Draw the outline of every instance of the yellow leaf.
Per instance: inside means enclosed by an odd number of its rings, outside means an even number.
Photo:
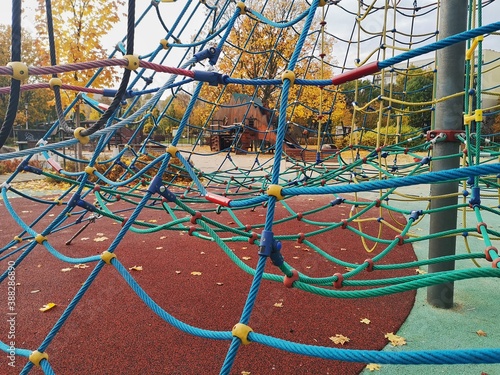
[[[340,334],[337,334],[334,336],[328,338],[336,344],[339,344],[344,345],[345,342],[349,342],[350,340],[349,338]]]
[[[351,267],[345,267],[345,270],[349,272],[355,269]]]
[[[191,271],[191,275],[199,276],[203,274],[202,273],[197,271],[193,271],[192,273]]]
[[[415,269],[415,272],[418,274],[426,274],[427,272],[425,270],[419,269]]]
[[[45,305],[41,308],[39,310],[43,312],[45,312],[55,307],[56,305],[57,304],[50,302],[52,303],[49,303]]]
[[[89,268],[89,266],[85,264],[79,264],[72,266],[75,268],[82,269]]]
[[[371,323],[371,321],[369,319],[365,318],[364,318],[359,321],[362,323],[367,324],[367,325]]]
[[[366,366],[366,368],[371,371],[369,372],[376,371],[380,371],[381,366],[378,364],[371,363]]]
[[[32,294],[40,292],[40,290],[32,290],[30,293]]]
[[[216,285],[221,286],[224,284],[221,282],[217,282]]]
[[[283,307],[283,303],[281,302],[277,303],[276,302],[273,306],[278,308],[282,308]]]
[[[294,256],[291,258],[295,259],[299,259],[299,257],[298,256]]]
[[[82,236],[81,241],[85,241],[91,239],[87,237],[83,237]]]
[[[72,270],[72,268],[65,268],[61,269],[61,272],[68,272]]]
[[[152,223],[156,223],[158,221],[154,219],[150,219],[152,220],[148,220],[148,222]]]
[[[129,268],[129,270],[140,271],[144,270],[143,269],[143,267],[141,266],[135,266],[137,265],[134,266]]]
[[[252,257],[245,256],[241,258],[244,260],[250,260],[251,258]]]
[[[94,238],[94,241],[97,242],[101,242],[107,240],[108,238],[104,236],[100,236],[102,237],[98,237]]]
[[[156,250],[160,250],[164,248],[161,246],[158,247],[156,247]]]
[[[200,254],[203,255],[206,253],[202,251],[201,250]]]
[[[241,374],[244,375],[250,375],[251,373],[246,371],[242,371]]]
[[[180,274],[182,272],[180,271],[175,271],[176,274]]]
[[[164,239],[168,237],[166,236],[161,236],[160,239]]]
[[[391,332],[392,333],[389,333],[385,334],[385,338],[386,338],[391,342],[392,346],[401,346],[406,345],[406,339],[400,336],[396,335]]]
[[[487,335],[487,333],[486,332],[482,330],[478,330],[477,332],[476,330],[476,334],[479,336],[486,337]]]

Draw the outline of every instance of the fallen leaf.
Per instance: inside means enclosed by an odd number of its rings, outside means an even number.
[[[243,246],[242,249],[244,250],[248,248],[247,246]]]
[[[486,332],[482,330],[478,330],[477,332],[476,330],[476,334],[479,336],[486,337],[487,335],[487,333]]]
[[[155,223],[158,221],[154,219],[150,219],[150,220],[147,221],[151,223]]]
[[[180,271],[175,271],[176,274],[180,274],[182,272]]]
[[[217,282],[216,285],[221,286],[224,284],[221,282]]]
[[[385,334],[385,338],[386,338],[391,342],[392,346],[401,346],[406,345],[406,339],[400,336],[396,335],[391,332],[392,333],[389,333]]]
[[[273,306],[278,308],[282,308],[283,307],[283,303],[281,302],[277,303],[276,302]]]
[[[340,334],[337,334],[334,336],[328,338],[336,344],[339,344],[344,345],[345,342],[349,342],[350,340],[349,338]]]
[[[74,265],[73,268],[83,269],[88,268],[89,268],[89,266],[85,264],[76,264],[78,265]]]
[[[252,257],[245,256],[241,258],[244,260],[250,260],[251,258]]]
[[[203,255],[206,253],[202,251],[201,250],[200,254]]]
[[[168,237],[166,236],[161,236],[160,239],[164,239]]]
[[[105,234],[103,233],[96,233],[97,236],[102,236]]]
[[[88,237],[83,237],[82,236],[81,241],[85,241],[91,239]]]
[[[294,256],[291,258],[295,259],[299,259],[299,257],[298,256]]]
[[[40,290],[32,290],[30,293],[32,294],[40,292]]]
[[[156,247],[156,250],[160,250],[164,248],[161,246],[158,247]]]
[[[68,272],[72,270],[72,268],[65,268],[61,269],[61,272]]]
[[[251,373],[246,371],[242,371],[241,374],[244,375],[250,375]]]
[[[344,248],[340,248],[341,251],[346,251],[348,249]]]
[[[93,239],[96,242],[101,242],[107,240],[108,238],[104,236],[100,236],[102,237],[97,237]]]
[[[418,274],[426,274],[427,272],[425,270],[419,269],[415,269],[415,272]]]
[[[371,371],[369,372],[376,371],[380,371],[381,366],[378,364],[371,363],[366,366],[366,368]]]
[[[350,267],[345,267],[345,270],[349,272],[354,270],[354,268]]]
[[[39,309],[40,311],[45,312],[55,307],[56,305],[57,304],[50,302],[52,303],[49,303],[45,305],[43,305],[43,307]]]
[[[129,270],[140,271],[144,270],[143,269],[143,267],[142,266],[138,266],[134,265],[134,266],[129,268]]]
[[[293,247],[297,248],[301,248],[301,246],[300,245],[296,245]]]
[[[371,323],[371,321],[369,319],[365,318],[364,318],[359,321],[362,323],[367,324],[367,325]]]
[[[202,275],[202,273],[197,271],[193,271],[192,273],[191,271],[191,275],[198,276]]]

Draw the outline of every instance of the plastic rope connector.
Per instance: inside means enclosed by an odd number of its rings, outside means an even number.
[[[480,193],[480,188],[478,187],[472,187],[471,192],[471,197],[469,201],[469,203],[472,207],[477,206],[481,204]]]
[[[499,264],[500,260],[500,258],[496,258],[492,263],[492,268],[498,268],[496,269],[500,268],[498,264]]]
[[[74,130],[74,136],[80,143],[84,145],[89,143],[90,139],[90,137],[88,136],[82,136],[80,133],[86,129],[82,127],[79,127]]]
[[[194,80],[209,83],[210,86],[216,86],[219,84],[224,84],[225,78],[227,76],[225,76],[220,73],[212,71],[200,71],[196,70],[198,71],[194,71]]]
[[[160,191],[159,190],[159,189],[163,182],[161,177],[162,176],[157,174],[157,175],[154,176],[149,185],[147,190],[149,194],[154,194]]]
[[[284,285],[288,288],[292,288],[293,286],[294,281],[298,280],[299,278],[299,274],[297,270],[291,270],[292,275],[291,277],[287,276],[284,277],[283,281]]]
[[[340,197],[339,197],[335,199],[330,202],[330,205],[333,206],[339,205],[343,203],[344,203],[345,199]]]
[[[101,260],[105,262],[106,264],[110,265],[113,258],[116,258],[116,255],[113,253],[108,251],[104,251],[101,255]]]
[[[469,124],[473,121],[478,122],[482,122],[483,120],[483,110],[481,109],[476,109],[473,114],[469,115],[464,115],[464,122],[465,124]]]
[[[243,2],[239,2],[235,5],[240,9],[240,14],[246,14],[246,7],[244,3]]]
[[[484,250],[485,258],[487,261],[491,262],[493,261],[492,254],[492,253],[497,255],[495,256],[498,256],[498,250],[497,248],[493,246],[489,246]]]
[[[229,207],[231,200],[230,198],[226,197],[216,194],[208,192],[205,195],[205,199],[213,203],[215,203],[221,206],[225,207]]]
[[[397,235],[396,234],[395,239],[398,239],[398,245],[401,246],[404,244],[404,237],[401,235]]]
[[[194,215],[193,214],[190,220],[190,221],[192,224],[196,224],[198,219],[202,218],[203,216],[200,211],[199,213],[197,210]]]
[[[46,237],[41,234],[37,234],[34,238],[37,243],[40,244],[41,244],[47,240],[47,237]]]
[[[261,234],[259,250],[258,254],[264,256],[270,256],[273,249],[274,243],[274,233],[271,231],[263,230]]]
[[[337,277],[338,278],[334,281],[333,285],[335,289],[341,289],[343,286],[343,282],[344,278],[342,274],[340,273],[336,273],[333,275]]]
[[[44,352],[39,352],[38,350],[34,350],[29,356],[29,361],[35,365],[36,367],[40,367],[40,362],[44,359],[48,361],[49,356],[48,355],[48,354]]]
[[[23,240],[21,237],[17,236],[16,235],[13,239],[18,242],[22,242]]]
[[[164,186],[160,186],[157,192],[164,198],[169,202],[175,202],[176,200],[177,199],[175,194],[169,190]]]
[[[411,210],[410,216],[410,220],[411,218],[414,222],[415,221],[423,214],[423,210],[414,210],[412,212]]]
[[[138,56],[136,55],[125,55],[122,57],[128,61],[128,66],[127,64],[126,69],[131,70],[136,70],[140,65],[140,60]]]
[[[283,188],[279,185],[269,185],[267,188],[267,195],[270,196],[274,196],[277,200],[281,200],[284,198],[282,194],[282,190]]]
[[[171,155],[171,157],[176,157],[176,154],[178,151],[177,147],[173,146],[174,145],[169,145],[166,150],[167,153]]]
[[[295,80],[295,74],[293,71],[289,70],[285,70],[283,73],[281,78],[283,83],[287,78],[289,80],[291,85],[293,85]]]
[[[167,40],[165,39],[161,39],[159,43],[162,47],[163,49],[167,49],[169,48],[169,44]]]
[[[62,85],[62,80],[60,78],[54,77],[49,80],[49,85],[51,89],[54,89],[54,87],[61,87]]]
[[[12,68],[12,78],[13,78],[20,81],[22,80],[26,80],[27,79],[29,75],[28,66],[25,64],[21,62],[15,61],[16,62],[11,62],[7,63],[8,67]]]
[[[86,166],[84,170],[88,175],[93,175],[96,170],[96,168],[94,168],[96,167]]]
[[[364,262],[368,264],[367,269],[366,267],[367,272],[372,272],[373,270],[374,264],[373,259],[369,258],[364,261]]]
[[[253,329],[246,325],[242,323],[238,323],[233,326],[232,330],[232,334],[234,337],[238,337],[243,345],[247,345],[251,342],[248,339],[248,334],[253,331]]]

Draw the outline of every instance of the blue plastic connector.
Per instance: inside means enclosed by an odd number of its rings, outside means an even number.
[[[381,158],[385,158],[390,154],[386,151],[385,151],[381,153]]]
[[[431,160],[431,157],[427,156],[423,158],[422,158],[420,162],[421,165],[429,164]]]
[[[467,197],[469,194],[470,193],[466,190],[462,190],[464,191],[462,193],[464,197]]]
[[[116,95],[117,91],[118,90],[110,89],[103,89],[103,93],[102,95],[106,97],[114,97]]]
[[[272,252],[274,244],[274,233],[271,231],[263,230],[261,236],[260,241],[260,245],[258,254],[261,255],[266,256],[270,256]]]
[[[275,241],[275,243],[273,247],[273,251],[271,253],[270,257],[272,262],[275,266],[279,267],[284,263],[284,259],[281,253],[282,245],[283,244],[279,241]]]
[[[95,212],[96,211],[96,207],[93,205],[81,199],[80,199],[76,202],[76,206],[77,205],[91,212]]]
[[[468,184],[466,185],[472,186],[474,183],[474,176],[473,178],[472,176],[468,178],[466,183]]]
[[[39,175],[41,175],[43,171],[42,169],[38,168],[28,165],[27,165],[22,169],[26,172],[30,172]]]
[[[478,187],[472,187],[471,192],[471,197],[469,201],[469,204],[473,207],[481,204],[480,193],[480,188]]]
[[[207,82],[212,86],[216,86],[219,84],[224,84],[226,76],[216,72],[200,71],[194,71],[194,78],[196,81]]]
[[[154,194],[158,192],[161,185],[162,187],[162,180],[161,175],[157,175],[159,174],[155,175],[151,181],[149,186],[147,190],[149,194]]]
[[[164,186],[160,186],[157,192],[169,202],[175,202],[176,200],[177,199],[175,194],[169,190]],[[218,206],[217,209],[222,209],[221,206]],[[216,213],[220,213],[220,210],[219,212]]]
[[[344,203],[345,199],[340,197],[339,197],[335,199],[330,202],[330,205],[333,206],[339,205],[343,203]]]
[[[423,210],[414,210],[412,212],[411,210],[410,216],[410,220],[411,218],[414,222],[415,221],[423,214]]]

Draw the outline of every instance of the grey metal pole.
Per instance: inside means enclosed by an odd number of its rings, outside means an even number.
[[[437,78],[436,97],[441,98],[464,90],[465,58],[465,41],[445,48],[437,52]],[[440,2],[440,39],[465,31],[467,23],[467,0],[447,0]],[[458,97],[436,104],[435,123],[436,130],[461,130],[463,125],[463,97]],[[454,287],[453,282],[428,287],[427,294],[427,300],[431,305],[441,308],[453,308]],[[457,209],[454,208],[434,213],[430,217],[430,230],[431,234],[453,229],[457,227]],[[429,258],[433,258],[455,254],[456,248],[456,237],[451,237],[431,239],[429,243]],[[459,142],[438,142],[434,145],[433,152],[434,158],[456,154],[459,150]],[[459,182],[448,182],[440,184],[431,184],[430,193],[432,197],[457,193]],[[458,168],[460,164],[459,156],[432,161],[432,170],[437,171]],[[431,209],[436,209],[457,204],[458,198],[456,197],[433,199],[431,203]],[[428,266],[429,273],[452,270],[455,266],[454,262],[441,262]]]

